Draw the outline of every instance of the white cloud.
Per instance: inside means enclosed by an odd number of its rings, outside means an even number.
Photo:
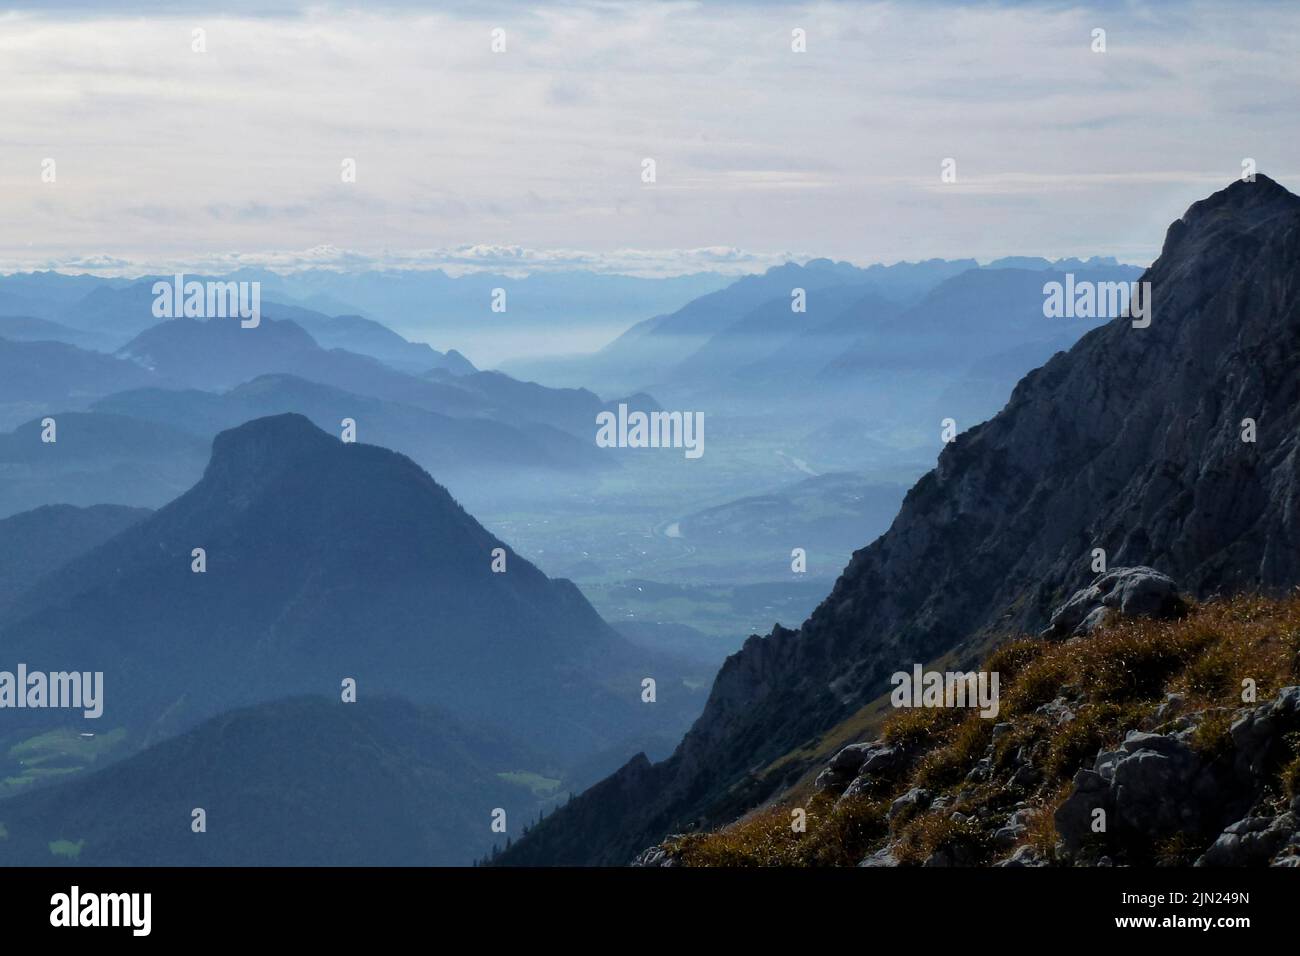
[[[312,269],[352,272],[370,270],[440,270],[451,275],[485,272],[518,276],[529,274],[577,271],[656,278],[703,272],[738,275],[762,271],[788,261],[807,261],[813,254],[755,253],[732,247],[712,247],[689,249],[616,249],[599,252],[570,249],[540,249],[482,244],[452,248],[394,251],[368,253],[325,245],[302,250],[183,256],[157,255],[146,258],[93,255],[45,258],[19,258],[10,264],[10,271],[50,269],[106,275],[137,276],[178,271],[226,275],[242,268],[263,268],[285,274]]]
[[[311,250],[262,254],[296,264],[333,249],[331,262],[547,268],[567,259],[594,268],[695,269],[719,247],[723,263],[780,261],[788,249],[862,262],[936,256],[1111,254],[1149,260],[1169,223],[1192,201],[1233,179],[1244,156],[1294,188],[1300,167],[1294,109],[1300,82],[1300,10],[1293,5],[1116,4],[1090,8],[1032,4],[968,8],[942,3],[701,4],[629,3],[461,5],[433,14],[399,5],[364,13],[320,7],[266,16],[206,14],[198,4],[181,15],[104,14],[72,5],[55,16],[21,13],[0,17],[0,217],[0,270],[93,255],[144,263],[220,261],[232,250]],[[938,162],[957,158],[958,184],[941,187]],[[1088,50],[1093,26],[1107,29],[1108,53]],[[508,52],[490,53],[489,30],[506,29]],[[808,53],[790,52],[790,30],[807,30]],[[194,27],[207,30],[207,54],[190,52]],[[639,181],[644,157],[657,160],[658,182]],[[342,159],[356,159],[358,182],[340,182]],[[45,156],[57,160],[57,182],[39,180]]]

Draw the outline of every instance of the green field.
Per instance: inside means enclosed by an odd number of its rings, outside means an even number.
[[[496,776],[506,782],[529,789],[536,797],[544,799],[554,796],[559,789],[562,783],[561,779],[547,777],[531,771],[500,772]]]
[[[4,775],[0,780],[0,798],[29,789],[34,785],[80,772],[90,767],[102,758],[119,753],[124,747],[127,737],[126,728],[115,728],[106,732],[85,736],[71,729],[52,730],[20,741],[9,747],[0,766]]]

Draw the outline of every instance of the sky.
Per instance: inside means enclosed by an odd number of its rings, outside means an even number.
[[[450,3],[434,13],[415,5],[222,4],[85,4],[56,2],[0,15],[0,272],[42,267],[130,274],[187,266],[215,271],[238,266],[551,270],[578,268],[643,275],[754,271],[790,258],[829,257],[864,264],[937,257],[1112,255],[1139,264],[1155,258],[1167,225],[1196,200],[1239,177],[1245,157],[1293,190],[1300,186],[1300,4],[1044,3]],[[956,182],[941,181],[943,160],[955,159]],[[805,31],[806,53],[791,50],[794,30]],[[1105,30],[1106,52],[1093,52],[1095,29]],[[655,182],[643,182],[644,160],[655,160]],[[505,52],[492,50],[493,30],[504,30]],[[343,181],[347,160],[355,161],[355,182]]]

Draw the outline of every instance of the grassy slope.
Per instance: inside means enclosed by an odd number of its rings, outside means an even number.
[[[991,828],[1001,823],[981,824],[975,814],[987,806],[989,821],[1002,821],[1019,802],[1039,811],[1025,838],[1051,859],[1057,839],[1050,815],[1066,794],[1075,771],[1104,748],[1116,746],[1131,729],[1168,730],[1154,714],[1168,692],[1183,694],[1198,726],[1192,744],[1204,754],[1226,753],[1228,727],[1241,702],[1243,678],[1255,680],[1259,702],[1300,679],[1300,595],[1281,600],[1249,596],[1201,605],[1181,621],[1125,621],[1106,628],[1088,638],[1064,644],[1029,637],[1013,640],[994,650],[981,669],[1000,672],[1002,711],[994,722],[965,710],[910,710],[889,713],[887,697],[868,705],[808,748],[784,758],[763,773],[781,773],[783,763],[812,767],[777,800],[719,831],[674,838],[667,845],[684,865],[718,866],[854,865],[873,850],[892,842],[902,863],[918,863],[936,849],[960,846],[984,863],[994,859]],[[907,770],[858,798],[837,802],[835,793],[815,793],[811,781],[832,755],[846,744],[879,736],[908,748],[912,756]],[[884,819],[891,800],[918,785],[952,800],[947,809]],[[993,749],[993,778],[973,787],[964,783],[967,773],[987,751],[995,721],[1013,724]],[[1269,795],[1279,801],[1300,793],[1300,741],[1294,741],[1295,756],[1270,787]],[[1010,757],[1018,751],[1031,753],[1042,779],[1030,789],[1009,782]],[[1173,842],[1147,849],[1154,862],[1187,863],[1205,847]],[[1035,710],[1065,692],[1077,717],[1061,727]],[[796,806],[807,811],[807,832],[794,832],[791,814]],[[965,823],[951,821],[954,809],[973,817]]]

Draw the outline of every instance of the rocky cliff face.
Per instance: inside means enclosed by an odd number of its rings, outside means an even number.
[[[1169,229],[1161,255],[1142,278],[1150,284],[1151,322],[1139,329],[1125,316],[1097,329],[1021,381],[1000,414],[958,436],[908,495],[890,531],[855,555],[827,598],[797,631],[778,627],[766,638],[753,637],[721,668],[705,711],[669,762],[653,767],[647,787],[619,812],[604,813],[612,828],[585,834],[586,851],[563,862],[623,863],[670,830],[719,820],[765,797],[749,774],[811,739],[886,690],[887,674],[933,658],[981,634],[1043,629],[1053,608],[1089,578],[1093,548],[1105,549],[1109,565],[1146,565],[1172,575],[1193,595],[1242,590],[1276,590],[1300,581],[1300,465],[1295,450],[1300,427],[1300,289],[1300,199],[1262,175],[1253,183],[1237,182],[1189,208]],[[550,862],[545,846],[569,825],[561,811],[526,840],[504,862]]]

